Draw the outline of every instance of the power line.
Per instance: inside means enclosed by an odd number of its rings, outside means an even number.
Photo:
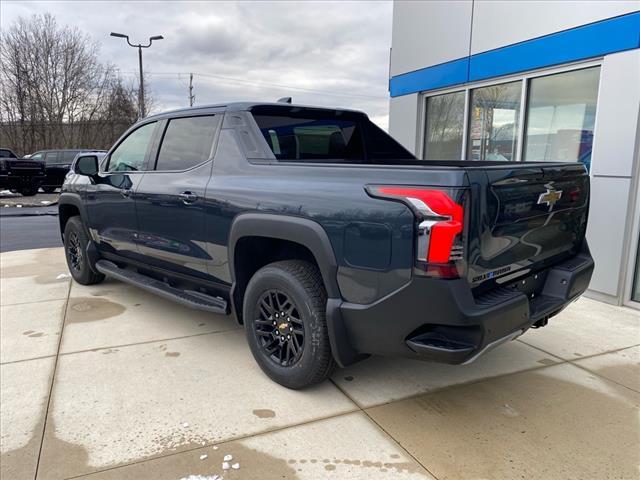
[[[341,97],[351,98],[372,99],[376,100],[387,99],[387,96],[377,96],[352,93],[343,93],[331,91],[312,89],[290,85],[272,83],[268,82],[257,81],[206,73],[198,72],[193,72],[192,75],[198,75],[202,77],[219,79],[235,83],[242,83],[250,85],[268,87],[312,93],[326,95]],[[159,75],[178,76],[185,74],[184,72],[149,72],[150,75]],[[135,72],[121,72],[132,74]]]

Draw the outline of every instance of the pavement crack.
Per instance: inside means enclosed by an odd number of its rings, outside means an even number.
[[[38,479],[38,474],[39,470],[44,441],[46,431],[48,422],[49,413],[56,376],[60,355],[60,351],[65,328],[69,305],[70,301],[71,289],[73,283],[71,280],[69,284],[62,321],[55,358],[54,366],[52,374],[50,388],[46,406],[42,432],[36,465],[34,480]]]

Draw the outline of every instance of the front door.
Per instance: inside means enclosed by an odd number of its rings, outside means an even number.
[[[143,125],[134,130],[121,141],[105,160],[105,170],[87,188],[87,205],[90,227],[90,234],[102,253],[111,254],[132,258],[138,257],[137,240],[138,228],[135,205],[135,195],[145,170],[155,129],[158,122],[152,122]]]
[[[139,226],[138,245],[146,263],[167,270],[204,279],[208,279],[207,266],[211,259],[206,248],[204,203],[206,187],[212,171],[212,153],[220,119],[219,115],[195,115],[186,117],[172,118],[166,123],[157,155],[142,179],[136,193],[136,204]]]

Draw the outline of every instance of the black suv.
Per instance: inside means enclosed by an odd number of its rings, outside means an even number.
[[[98,284],[106,274],[189,306],[219,314],[231,314],[243,325],[255,360],[272,379],[290,388],[301,388],[325,379],[336,365],[345,366],[371,354],[396,355],[455,364],[470,362],[486,351],[519,336],[532,327],[540,327],[586,290],[594,267],[585,239],[589,198],[589,177],[583,165],[572,163],[535,163],[460,161],[419,161],[369,120],[365,113],[285,104],[236,103],[179,110],[146,118],[128,130],[101,162],[92,155],[80,157],[64,185],[59,202],[59,220],[69,268],[77,283]]]
[[[77,155],[86,152],[104,152],[104,150],[82,149],[67,149],[63,150],[42,150],[34,153],[29,158],[33,160],[45,161],[46,176],[41,186],[46,193],[51,193],[62,186],[66,175],[69,171],[72,164]]]

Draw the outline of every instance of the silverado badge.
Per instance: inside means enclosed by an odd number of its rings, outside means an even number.
[[[556,190],[551,183],[549,183],[544,185],[547,189],[545,193],[540,194],[538,199],[537,204],[546,204],[549,208],[549,213],[553,208],[553,207],[557,201],[561,198],[562,194],[562,190]]]

